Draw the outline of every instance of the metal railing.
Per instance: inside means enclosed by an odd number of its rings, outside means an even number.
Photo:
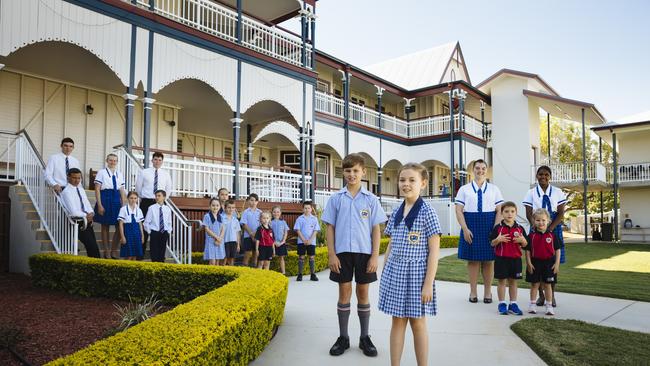
[[[16,133],[0,132],[1,149],[0,154],[1,167],[0,181],[20,182],[25,188],[39,217],[40,229],[46,231],[56,252],[60,254],[78,255],[78,224],[70,218],[58,195],[47,185],[44,175],[45,164],[27,133],[23,131]]]
[[[556,163],[546,164],[552,169],[552,183],[563,184],[571,184],[583,182],[584,177],[583,162],[574,162],[572,163]],[[587,161],[587,181],[607,183],[607,169],[601,162],[595,161]],[[533,165],[531,168],[531,184],[537,183],[536,172],[539,165]]]
[[[642,162],[638,163],[634,163],[618,164],[618,174],[617,179],[618,183],[632,183],[643,182],[650,183],[650,162]],[[613,183],[613,178],[611,178],[611,183]]]
[[[398,136],[408,138],[414,138],[431,136],[445,134],[449,134],[449,115],[432,116],[407,122],[398,117],[385,114],[381,115],[382,126],[379,126],[379,113],[372,109],[351,102],[349,120],[374,129],[380,129]],[[315,111],[331,115],[340,118],[344,118],[344,103],[343,99],[337,97],[326,93],[316,91],[316,96]],[[475,137],[485,140],[489,139],[488,129],[479,121],[470,116],[465,114],[465,119],[463,131]],[[461,131],[458,113],[454,119],[454,131]]]
[[[194,220],[188,220],[179,208],[168,198],[166,202],[172,212],[172,229],[167,246],[167,249],[176,263],[185,264],[191,264],[192,260],[192,233]],[[125,180],[125,185],[128,190],[134,190],[137,176],[143,168],[137,157],[134,156],[122,147],[118,147],[115,152],[118,156],[119,166],[120,171],[124,174]]]
[[[137,0],[138,5],[177,22],[231,42],[237,42],[237,30],[238,17],[237,12],[215,2],[204,0],[155,0],[153,10],[149,0]],[[301,38],[272,26],[268,26],[248,16],[242,15],[242,45],[246,47],[280,60],[289,63],[299,66],[303,66],[302,57],[302,50],[303,46]],[[312,44],[306,44],[306,67],[310,68],[312,64]],[[132,0],[121,0],[131,4]]]

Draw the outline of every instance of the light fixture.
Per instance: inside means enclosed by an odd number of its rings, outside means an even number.
[[[84,106],[85,112],[86,114],[91,115],[93,114],[94,110],[93,106],[90,104],[85,104]]]
[[[166,122],[172,127],[175,127],[176,126],[176,122],[173,120],[169,121]]]

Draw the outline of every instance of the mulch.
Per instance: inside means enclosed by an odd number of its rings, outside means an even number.
[[[14,327],[20,330],[23,338],[14,349],[32,365],[40,365],[55,359],[75,352],[106,336],[110,330],[118,326],[120,322],[115,314],[114,303],[125,304],[111,299],[87,298],[70,295],[66,293],[33,287],[28,276],[18,274],[0,273],[0,327]],[[0,349],[0,365],[22,365],[5,349]]]

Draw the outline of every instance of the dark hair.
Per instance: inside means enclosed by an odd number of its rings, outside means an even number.
[[[252,193],[248,195],[247,201],[251,199],[252,198],[253,198],[257,201],[259,201],[259,197],[256,193]]]
[[[168,196],[167,195],[166,191],[161,189],[157,190],[153,193],[156,194],[161,193],[163,196],[164,197]]]
[[[154,152],[152,156],[152,159],[158,157],[162,159],[164,159],[164,157],[163,153],[159,152]]]
[[[400,168],[398,172],[398,178],[402,171],[407,170],[413,170],[417,172],[421,175],[422,180],[428,180],[428,172],[426,168],[422,164],[416,163],[407,163],[400,167]]]
[[[210,209],[208,212],[211,222],[212,223],[214,224],[216,220],[217,221],[222,222],[221,217],[221,215],[217,215],[217,217],[216,218]],[[211,198],[209,202],[209,206],[211,206],[213,201],[215,201],[220,204],[220,200],[219,202],[218,198]]]
[[[61,140],[61,146],[65,143],[72,143],[74,146],[74,142],[73,139],[69,137],[66,137]]]
[[[510,201],[505,201],[501,206],[501,212],[503,212],[505,208],[509,207],[513,207],[517,212],[517,206],[514,202]]]
[[[312,201],[306,200],[308,201],[304,201],[303,204],[303,208],[308,205],[308,206],[312,207],[313,210],[314,208],[314,206]]]
[[[232,199],[228,199],[224,204],[224,206],[233,205],[235,205],[235,201]]]
[[[132,196],[135,195],[137,197],[139,197],[138,193],[135,191],[129,191],[127,195],[127,199]]]
[[[482,164],[486,166],[487,168],[488,166],[488,165],[486,161],[482,159],[477,159],[476,161],[475,159],[473,166],[476,166],[476,164]]]
[[[69,177],[73,174],[82,174],[81,170],[77,168],[70,168],[67,173],[68,178]]]
[[[546,165],[542,165],[537,168],[536,174],[539,174],[540,172],[545,170],[546,171],[552,176],[552,171],[550,167]]]
[[[223,187],[219,189],[217,194],[220,195],[222,191],[225,191],[229,193],[229,190],[227,188]]]
[[[361,154],[357,153],[351,153],[353,154],[349,154],[343,159],[342,164],[342,169],[346,169],[351,168],[357,165],[361,165],[361,168],[365,168],[365,160],[363,156]]]

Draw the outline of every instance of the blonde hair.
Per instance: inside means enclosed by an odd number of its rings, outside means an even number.
[[[535,218],[541,216],[545,216],[549,222],[550,220],[550,216],[549,212],[546,209],[540,208],[535,210],[534,211],[532,215],[534,219]]]
[[[272,219],[272,215],[270,211],[263,211],[260,216],[260,221],[261,223],[261,219],[265,216],[268,216],[269,221],[270,220]]]
[[[413,170],[419,173],[420,173],[422,180],[428,180],[428,172],[426,168],[422,164],[416,163],[407,163],[403,165],[399,168],[398,174],[398,178],[402,171],[407,170]]]

